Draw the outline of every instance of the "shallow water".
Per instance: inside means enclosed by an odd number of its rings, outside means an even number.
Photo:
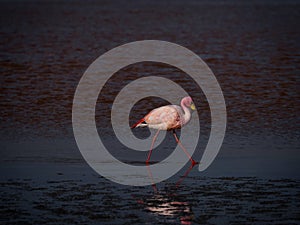
[[[1,224],[45,223],[50,224],[144,224],[179,224],[183,222],[195,224],[299,224],[299,173],[300,169],[299,134],[299,115],[300,32],[298,28],[300,19],[300,6],[298,1],[256,1],[252,2],[236,1],[167,1],[161,2],[139,1],[114,1],[62,2],[0,1],[0,69],[1,73],[0,100],[0,128]],[[195,167],[177,188],[173,187],[186,169],[181,170],[176,176],[158,185],[157,192],[151,187],[130,187],[116,185],[98,175],[88,167],[80,154],[73,137],[71,115],[73,96],[80,78],[88,66],[100,55],[113,48],[125,43],[145,39],[154,39],[174,42],[190,49],[200,56],[213,71],[223,91],[227,107],[228,121],[226,135],[220,153],[212,165],[204,173],[198,173]],[[146,154],[131,152],[116,140],[110,126],[110,109],[115,96],[128,82],[143,76],[161,76],[171,79],[181,85],[193,98],[199,112],[201,135],[195,158],[200,159],[208,139],[210,128],[210,111],[204,95],[188,76],[178,69],[164,64],[148,62],[128,66],[119,71],[109,80],[99,96],[96,112],[98,133],[114,155],[123,161],[143,164]],[[134,105],[129,123],[133,123],[151,109],[167,103],[157,98],[147,98]],[[153,161],[160,161],[169,155],[176,145],[171,135],[167,135],[165,141],[153,154]],[[136,137],[143,138],[149,136],[149,131],[135,132]]]

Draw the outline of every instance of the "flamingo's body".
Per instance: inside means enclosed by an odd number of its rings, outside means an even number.
[[[191,114],[190,109],[195,110],[195,107],[191,98],[191,97],[187,96],[181,100],[181,107],[176,105],[170,105],[164,106],[154,109],[150,112],[143,118],[136,123],[130,128],[143,127],[147,127],[158,130],[153,139],[149,154],[146,163],[148,163],[150,159],[154,143],[157,137],[160,130],[172,130],[175,138],[177,142],[188,156],[194,166],[196,163],[182,145],[177,136],[174,129],[179,129],[185,125],[189,122],[191,118]]]

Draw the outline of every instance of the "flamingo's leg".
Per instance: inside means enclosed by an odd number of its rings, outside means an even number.
[[[186,176],[187,178],[187,176],[189,173],[193,168],[193,167],[195,164],[194,165],[192,164],[187,170],[183,176],[177,181],[176,186],[177,188]]]
[[[158,192],[156,184],[155,184],[151,170],[148,164],[146,165],[148,173],[148,174],[152,182],[152,187],[155,193],[157,193]]]
[[[192,166],[192,167],[198,163],[192,159],[194,158],[191,157],[191,156],[182,144],[178,138],[174,129],[173,132],[175,139],[178,144],[189,158],[191,160]]]
[[[160,131],[159,129],[154,136],[152,141],[150,151],[149,150],[148,156],[146,162],[148,165],[151,156],[154,144]]]

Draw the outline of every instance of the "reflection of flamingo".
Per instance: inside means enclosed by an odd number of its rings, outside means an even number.
[[[141,199],[134,195],[132,195],[136,200],[138,204],[142,205],[150,212],[156,215],[165,216],[169,219],[177,218],[179,217],[181,224],[187,225],[191,224],[192,220],[194,216],[189,202],[186,201],[184,196],[180,196],[171,190],[177,190],[180,184],[183,180],[189,173],[193,167],[192,165],[188,168],[186,172],[176,184],[175,189],[173,188],[167,189],[167,192],[160,192],[157,187],[153,180],[152,171],[151,173],[151,168],[147,165],[148,174],[153,182],[152,186],[154,191],[154,196],[145,196]]]
[[[195,106],[190,96],[181,99],[181,107],[176,105],[170,105],[164,106],[154,109],[150,112],[143,118],[136,123],[130,128],[143,127],[147,127],[158,130],[153,138],[151,146],[146,162],[148,164],[150,159],[153,148],[154,143],[161,129],[162,130],[172,130],[176,141],[190,159],[193,167],[196,163],[181,143],[176,134],[175,129],[179,129],[185,125],[190,121],[191,117],[191,113],[189,109],[195,110]]]

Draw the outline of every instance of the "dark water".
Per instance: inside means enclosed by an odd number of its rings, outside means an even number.
[[[1,223],[14,224],[26,223],[69,224],[81,223],[86,224],[177,224],[181,223],[204,224],[299,224],[299,202],[300,198],[299,181],[300,161],[299,142],[299,116],[300,32],[298,28],[300,19],[300,3],[296,1],[186,1],[81,1],[0,1],[0,68],[1,74],[0,99],[1,209]],[[152,186],[137,188],[116,185],[95,174],[85,163],[80,154],[73,137],[71,118],[73,96],[83,72],[98,56],[115,47],[129,42],[145,39],[154,39],[174,42],[190,49],[200,56],[212,69],[223,91],[227,107],[228,121],[226,136],[220,154],[208,170],[201,174],[193,169],[177,188],[173,187],[186,169],[181,170],[178,176],[160,184],[156,193]],[[96,117],[99,134],[110,144],[114,144],[113,134],[107,125],[110,115],[110,107],[115,96],[124,85],[142,75],[158,75],[171,78],[182,86],[193,97],[200,113],[201,133],[200,145],[195,157],[199,159],[208,139],[210,124],[210,112],[205,98],[181,70],[157,63],[139,63],[122,69],[112,77],[99,97],[101,108],[97,105]],[[164,103],[159,99],[151,98],[138,104],[130,119],[133,123],[147,111]],[[165,153],[156,153],[153,159],[160,159],[170,153],[175,142],[168,139]],[[111,150],[121,157],[126,156],[121,147],[114,146]],[[144,160],[143,156],[137,160]]]
[[[287,179],[261,179],[253,177],[200,177],[193,170],[185,176],[151,187],[138,187],[118,186],[106,180],[95,173],[91,172],[87,167],[69,163],[52,165],[43,163],[39,165],[43,172],[35,172],[35,177],[29,177],[29,171],[35,169],[34,166],[20,164],[27,172],[19,172],[19,176],[1,181],[1,221],[10,224],[92,224],[299,224],[299,192],[300,184],[299,180]]]

